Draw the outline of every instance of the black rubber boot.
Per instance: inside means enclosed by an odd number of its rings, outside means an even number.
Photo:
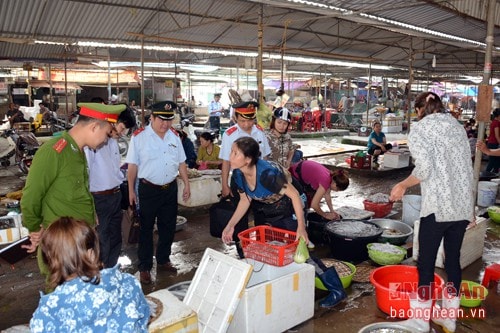
[[[324,285],[330,293],[328,296],[319,303],[320,307],[327,308],[333,307],[341,301],[347,297],[347,296],[342,285],[342,283],[335,269],[334,268],[330,268],[322,274],[318,275]]]

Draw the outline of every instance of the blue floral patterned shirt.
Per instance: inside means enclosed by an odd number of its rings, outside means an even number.
[[[113,268],[103,269],[101,273],[101,282],[96,285],[78,278],[73,279],[57,286],[54,292],[46,295],[42,295],[38,307],[35,311],[30,322],[30,328],[32,332],[114,332],[118,333],[127,332],[147,332],[147,327],[150,311],[149,307],[138,280],[129,274],[120,272],[118,265]]]

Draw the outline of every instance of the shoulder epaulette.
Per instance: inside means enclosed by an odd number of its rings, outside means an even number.
[[[264,130],[260,125],[256,124],[255,123],[256,128],[262,131],[264,131]]]
[[[134,130],[133,136],[135,136],[139,134],[145,130],[145,127],[140,127],[142,128],[138,128],[135,132]]]
[[[233,133],[237,130],[237,126],[235,125],[231,127],[227,130],[224,132],[228,135],[231,135]]]
[[[177,136],[179,136],[179,134],[177,130],[171,127],[170,130]]]
[[[62,138],[60,138],[52,147],[57,153],[61,153],[63,149],[64,149],[67,144],[68,143],[66,139]]]

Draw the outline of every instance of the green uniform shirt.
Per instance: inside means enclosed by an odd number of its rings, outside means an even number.
[[[87,221],[91,226],[95,225],[95,212],[93,198],[89,190],[89,180],[87,162],[84,152],[80,151],[74,140],[67,132],[63,132],[61,137],[54,138],[42,145],[36,153],[28,175],[21,202],[21,209],[23,216],[23,222],[30,232],[39,231],[41,223],[46,228],[54,221],[60,217],[69,216]]]

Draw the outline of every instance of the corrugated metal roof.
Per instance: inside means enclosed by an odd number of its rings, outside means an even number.
[[[437,56],[439,66],[432,72],[464,70],[480,72],[484,64],[484,49],[381,22],[365,15],[372,15],[419,26],[477,41],[484,42],[486,36],[485,11],[486,0],[451,0],[447,1],[411,0],[316,0],[321,4],[343,8],[345,13],[285,0],[192,0],[188,1],[128,0],[1,0],[0,5],[0,58],[46,62],[66,59],[106,59],[91,48],[73,47],[68,49],[60,45],[29,44],[35,40],[40,40],[74,44],[80,41],[92,41],[126,43],[139,43],[143,35],[146,44],[169,46],[177,45],[210,47],[228,50],[257,50],[259,11],[262,7],[264,28],[263,42],[266,52],[279,52],[285,34],[287,55],[312,56],[343,60],[348,59],[402,67],[401,75],[406,75],[410,49],[415,50],[413,67],[421,71],[429,70],[433,55]],[[243,57],[228,57],[190,52],[146,51],[146,61],[171,61],[212,64],[224,66],[243,66]],[[112,60],[139,60],[140,51],[118,48],[108,50]],[[289,61],[287,70],[323,70],[324,66]],[[269,61],[264,66],[280,68],[280,61]],[[497,24],[495,33],[496,44],[500,46],[500,31]],[[336,66],[329,66],[332,72],[345,71]],[[500,16],[500,4],[495,15],[498,24]]]

